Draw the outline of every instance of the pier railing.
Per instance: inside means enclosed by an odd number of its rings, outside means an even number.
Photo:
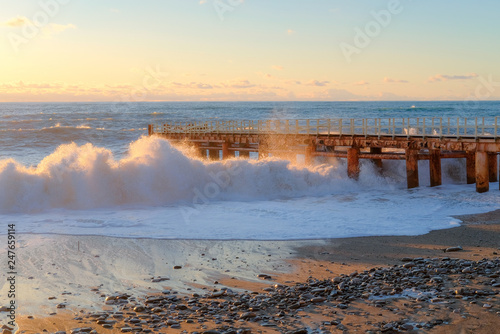
[[[152,133],[177,134],[229,133],[234,134],[289,134],[357,136],[400,137],[436,137],[441,138],[445,137],[460,138],[487,138],[496,139],[500,138],[500,117],[483,117],[479,118],[397,118],[375,119],[304,119],[282,120],[214,120],[167,121],[162,124],[152,124]]]

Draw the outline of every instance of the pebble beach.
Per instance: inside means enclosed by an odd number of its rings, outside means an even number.
[[[316,240],[276,241],[151,240],[82,236],[26,236],[22,252],[27,270],[33,273],[38,269],[40,274],[21,277],[18,289],[23,294],[19,302],[18,333],[304,333],[495,333],[500,321],[500,261],[499,256],[500,210],[489,213],[456,217],[464,222],[461,226],[417,236],[371,237]],[[3,334],[11,332],[9,328],[3,328]]]

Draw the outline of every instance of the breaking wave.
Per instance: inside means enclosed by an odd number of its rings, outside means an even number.
[[[405,189],[405,165],[396,161],[384,161],[386,171],[382,174],[368,161],[363,161],[359,181],[348,179],[344,161],[335,159],[309,168],[292,164],[288,161],[274,158],[259,160],[232,159],[223,161],[209,162],[196,157],[191,148],[174,146],[166,140],[154,137],[143,137],[129,145],[128,154],[118,161],[108,149],[87,144],[80,146],[74,143],[61,145],[51,154],[47,156],[35,167],[27,167],[12,159],[0,160],[0,213],[27,213],[44,211],[52,208],[85,209],[130,205],[135,206],[160,206],[182,204],[202,204],[210,200],[227,200],[246,201],[283,199],[307,196],[320,196],[382,187],[386,188]],[[457,162],[444,166],[445,179],[461,178],[463,166]]]

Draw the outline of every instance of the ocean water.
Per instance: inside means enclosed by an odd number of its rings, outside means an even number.
[[[147,136],[147,124],[170,120],[209,119],[255,119],[455,117],[500,117],[500,102],[337,102],[174,102],[166,103],[0,103],[0,219],[4,224],[15,223],[18,233],[44,233],[100,235],[127,237],[205,239],[305,239],[379,235],[415,235],[460,224],[452,215],[484,212],[500,208],[500,193],[497,183],[492,183],[490,193],[476,194],[474,185],[465,185],[465,159],[443,159],[443,186],[430,189],[427,162],[419,162],[421,188],[407,190],[404,161],[384,161],[384,171],[380,174],[369,161],[362,161],[360,179],[355,181],[348,178],[343,159],[317,160],[314,166],[308,168],[275,158],[260,160],[233,159],[217,162],[208,162],[196,157],[189,148],[174,146],[166,140]]]

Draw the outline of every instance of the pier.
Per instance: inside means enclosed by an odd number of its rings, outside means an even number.
[[[316,157],[333,157],[347,159],[347,171],[350,178],[357,179],[360,171],[360,159],[370,159],[378,168],[383,168],[383,160],[406,160],[407,188],[419,187],[418,160],[429,160],[430,187],[442,185],[441,159],[466,159],[467,184],[476,184],[476,192],[489,192],[490,182],[498,182],[498,156],[500,152],[500,117],[468,119],[464,118],[415,118],[363,119],[304,119],[282,120],[205,120],[167,121],[160,124],[149,124],[148,129],[149,135],[157,135],[172,141],[183,141],[196,146],[203,157],[216,160],[232,158],[236,156],[249,158],[250,152],[255,152],[260,159],[271,156],[284,157],[293,160],[303,154],[304,164],[309,165],[313,163]]]

